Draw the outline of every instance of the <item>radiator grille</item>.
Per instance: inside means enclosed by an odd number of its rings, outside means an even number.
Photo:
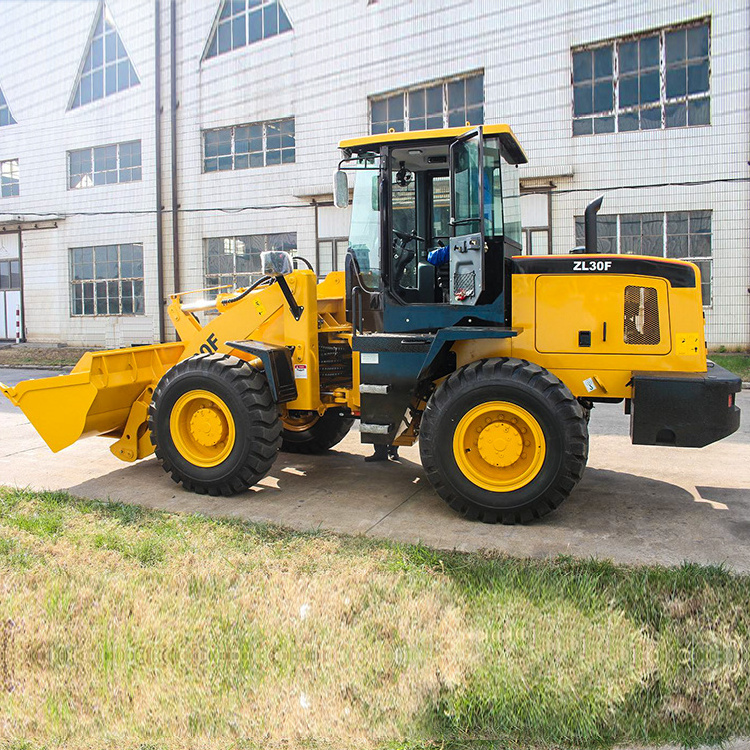
[[[624,342],[628,344],[649,345],[657,345],[660,341],[660,328],[657,290],[651,287],[633,286],[625,286],[624,295]]]

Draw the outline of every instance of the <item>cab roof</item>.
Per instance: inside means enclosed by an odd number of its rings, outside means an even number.
[[[451,141],[477,126],[467,126],[460,127],[402,132],[392,132],[344,140],[339,143],[339,148],[353,152],[371,151],[373,146],[388,144],[411,143],[417,141],[424,142]],[[526,155],[511,128],[507,124],[482,125],[484,136],[498,136],[501,143],[506,149],[510,163],[515,164],[523,164],[528,162]]]

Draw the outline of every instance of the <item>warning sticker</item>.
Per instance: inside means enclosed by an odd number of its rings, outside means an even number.
[[[294,375],[295,379],[308,379],[307,368],[307,364],[294,364]]]
[[[588,392],[592,392],[597,389],[595,388],[597,387],[593,379],[594,378],[589,378],[585,380],[584,379],[583,383],[587,391]]]

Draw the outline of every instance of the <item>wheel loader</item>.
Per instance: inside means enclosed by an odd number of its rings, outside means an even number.
[[[357,419],[362,443],[404,446],[419,442],[422,464],[436,492],[461,515],[490,523],[528,522],[557,509],[580,481],[587,461],[589,412],[598,402],[623,402],[633,444],[700,448],[736,432],[741,414],[734,397],[742,385],[738,377],[707,361],[699,268],[690,262],[657,257],[597,253],[595,201],[585,212],[586,246],[568,254],[522,256],[518,165],[526,162],[524,151],[507,124],[371,135],[340,142],[341,160],[334,176],[334,202],[343,207],[350,201],[349,176],[353,177],[352,218],[345,269],[318,281],[310,263],[273,250],[262,255],[263,275],[246,288],[214,290],[215,298],[188,301],[188,294],[172,294],[167,308],[179,341],[85,354],[68,376],[28,381],[2,391],[23,411],[53,452],[92,434],[111,438],[113,455],[130,463],[155,453],[167,473],[188,490],[219,496],[246,491],[269,472],[279,452],[323,453],[343,439]]]

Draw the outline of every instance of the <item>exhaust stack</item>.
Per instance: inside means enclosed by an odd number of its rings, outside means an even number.
[[[585,226],[585,244],[586,252],[592,254],[598,253],[597,240],[597,214],[603,202],[603,196],[599,196],[586,207],[584,216]]]

